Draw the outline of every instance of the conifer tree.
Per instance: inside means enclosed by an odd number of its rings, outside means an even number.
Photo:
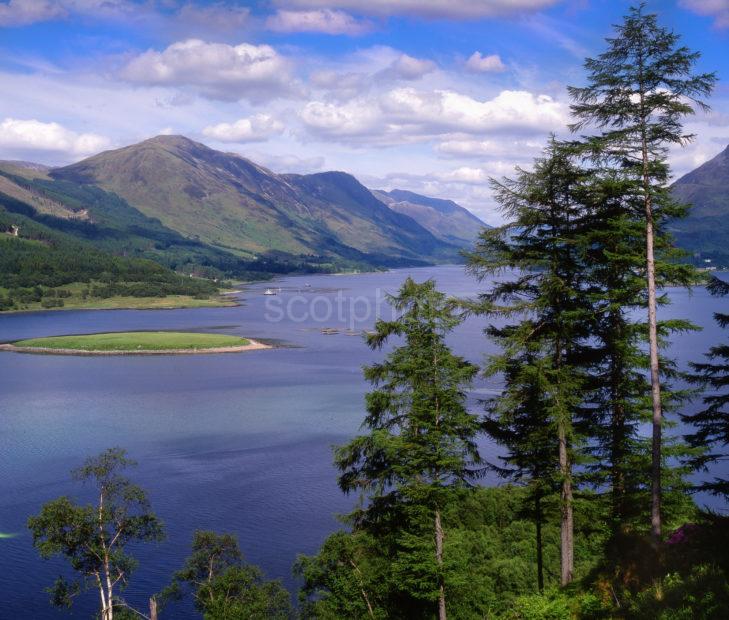
[[[645,229],[645,271],[647,300],[652,412],[651,528],[655,541],[661,537],[661,473],[662,413],[657,313],[657,293],[655,267],[655,232],[657,223],[664,217],[663,206],[668,200],[669,167],[666,162],[668,146],[688,143],[693,136],[684,132],[681,119],[694,112],[693,105],[707,108],[702,99],[709,95],[716,80],[714,73],[693,73],[699,54],[679,45],[679,36],[660,26],[655,15],[646,14],[642,4],[631,9],[621,25],[616,26],[616,36],[607,39],[608,49],[596,58],[587,59],[588,86],[568,88],[573,101],[572,110],[578,120],[571,128],[576,131],[595,126],[602,132],[587,139],[588,148],[601,157],[609,157],[630,182],[631,207],[643,214]]]
[[[502,397],[493,405],[491,431],[493,437],[506,445],[509,451],[507,458],[520,471],[548,480],[555,470],[560,489],[561,523],[561,582],[564,586],[572,580],[574,571],[573,543],[573,466],[579,438],[575,433],[574,418],[580,407],[584,372],[580,360],[589,331],[590,311],[580,287],[581,264],[578,250],[582,208],[579,197],[583,180],[582,171],[575,165],[569,148],[552,138],[543,158],[536,160],[533,172],[518,170],[517,179],[492,182],[496,198],[508,223],[502,227],[484,231],[468,261],[469,270],[479,278],[508,275],[507,279],[495,278],[489,291],[481,295],[476,311],[486,316],[517,321],[500,327],[493,324],[486,332],[501,345],[501,353],[491,357],[487,373],[504,373],[506,383]]]
[[[641,216],[630,208],[630,181],[607,160],[593,158],[591,167],[584,166],[586,178],[584,226],[581,241],[584,268],[581,278],[593,312],[585,389],[586,401],[580,424],[589,441],[589,479],[597,489],[605,489],[610,531],[606,551],[606,563],[610,570],[620,572],[635,559],[635,547],[649,525],[651,450],[639,428],[651,420],[650,382],[647,376],[648,360],[644,350],[647,340],[647,323],[639,318],[646,301],[644,259],[641,247],[644,236],[644,223]],[[695,269],[680,263],[661,222],[656,229],[656,279],[659,287],[671,284],[689,285],[695,277]],[[684,448],[683,444],[671,439],[662,443],[663,474],[667,497],[665,511],[669,516],[682,505],[685,489],[680,470],[668,465]],[[673,386],[677,374],[674,363],[664,356],[661,371],[665,409],[677,408],[685,394]],[[691,322],[674,319],[659,321],[658,328],[664,342],[673,332],[693,329]],[[680,213],[682,206],[665,204],[665,210]],[[657,298],[658,305],[669,302],[664,294]]]
[[[474,365],[453,354],[445,343],[445,336],[461,322],[456,303],[437,290],[432,279],[419,284],[408,278],[397,295],[390,297],[390,303],[400,316],[390,321],[378,320],[374,332],[366,337],[369,347],[378,351],[393,338],[401,338],[403,343],[390,352],[384,361],[365,368],[365,377],[375,386],[366,398],[367,412],[364,425],[368,431],[337,450],[335,461],[341,472],[339,483],[344,493],[361,492],[367,501],[350,515],[354,528],[374,532],[394,532],[399,546],[393,565],[402,588],[413,598],[435,603],[438,619],[446,620],[447,603],[442,509],[451,491],[466,484],[480,473],[480,459],[475,441],[479,430],[479,419],[466,410],[465,391],[478,371]]]
[[[704,467],[709,463],[729,459],[727,451],[729,444],[729,341],[711,347],[706,355],[709,360],[699,363],[692,363],[695,372],[694,381],[705,386],[710,391],[703,398],[704,409],[692,415],[686,416],[686,420],[695,427],[695,432],[686,437],[693,446],[718,448],[719,451],[706,451],[693,463],[698,467]],[[716,478],[700,485],[699,489],[729,498],[729,479]],[[729,296],[729,283],[717,277],[712,277],[707,287],[711,294],[718,297]],[[723,329],[729,327],[729,313],[715,313],[714,318]]]

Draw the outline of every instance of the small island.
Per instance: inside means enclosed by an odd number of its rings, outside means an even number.
[[[25,353],[35,353],[69,355],[132,355],[228,353],[271,348],[270,346],[256,341],[236,336],[221,334],[184,332],[146,331],[144,332],[119,332],[48,337],[28,339],[0,345],[0,350]]]

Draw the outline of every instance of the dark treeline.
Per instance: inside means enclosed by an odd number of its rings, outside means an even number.
[[[69,296],[68,291],[54,289],[73,283],[87,283],[86,294],[92,297],[108,297],[116,295],[127,295],[139,297],[150,297],[174,294],[207,297],[217,291],[217,286],[210,281],[185,277],[149,260],[113,256],[57,231],[48,228],[30,219],[0,210],[0,286],[7,291],[5,295],[0,293],[0,310],[9,309],[32,302],[41,302],[47,307],[63,306],[63,297]],[[18,226],[20,231],[17,237],[8,234],[12,226]]]
[[[717,343],[685,373],[664,352],[674,333],[696,329],[688,320],[661,318],[668,286],[692,286],[703,278],[674,248],[665,223],[687,211],[668,194],[667,147],[690,140],[681,122],[712,90],[714,75],[693,73],[698,57],[640,7],[631,10],[601,56],[587,61],[588,86],[570,89],[577,123],[571,140],[551,139],[532,169],[492,183],[507,225],[483,232],[466,266],[485,288],[476,300],[455,300],[438,291],[434,282],[406,281],[390,302],[399,315],[391,321],[378,321],[366,344],[376,351],[388,346],[382,360],[363,369],[371,385],[361,434],[334,451],[340,489],[360,499],[315,556],[301,556],[293,568],[301,583],[296,611],[279,583],[265,580],[259,570],[245,563],[233,536],[202,531],[195,534],[190,558],[139,615],[174,615],[175,601],[187,595],[205,618],[430,619],[541,619],[596,618],[724,619],[729,610],[729,518],[699,509],[690,494],[699,489],[729,499],[729,481],[720,478],[692,484],[709,464],[729,458],[729,343]],[[111,450],[89,461],[76,476],[94,480],[100,489],[98,506],[78,506],[67,497],[50,502],[28,522],[41,555],[65,554],[78,580],[59,580],[51,590],[55,604],[66,605],[86,589],[97,590],[103,620],[130,613],[121,593],[135,565],[124,549],[126,543],[161,540],[162,530],[143,493],[119,473],[129,463],[121,450]],[[472,313],[493,320],[484,334],[500,348],[480,368],[453,353],[446,344],[447,335]],[[478,373],[503,379],[503,391],[474,413],[465,406],[469,387]],[[501,459],[485,462],[476,443],[484,434],[501,446]],[[703,281],[717,297],[729,296],[729,283],[716,277]],[[488,472],[497,472],[510,484],[492,489],[479,485]],[[688,427],[686,436],[666,431],[681,416]],[[697,413],[687,413],[689,399],[702,403]],[[718,324],[729,327],[729,314],[717,313]]]

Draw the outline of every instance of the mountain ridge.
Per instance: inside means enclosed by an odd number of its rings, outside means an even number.
[[[691,208],[686,218],[669,223],[669,227],[679,246],[694,253],[703,264],[707,261],[719,266],[729,267],[729,145],[718,154],[700,166],[678,179],[672,186],[672,195],[681,202],[690,204]]]
[[[343,172],[326,172],[313,175],[293,175],[277,174],[240,155],[217,151],[183,136],[156,136],[140,143],[98,154],[71,165],[51,170],[49,174],[53,179],[95,185],[118,195],[147,216],[158,219],[165,226],[189,238],[250,258],[277,252],[290,255],[319,255],[384,264],[425,264],[456,254],[456,247],[437,238],[411,218],[405,219],[385,206],[351,175]]]
[[[394,189],[389,191],[381,190],[370,190],[376,197],[387,204],[389,208],[413,219],[443,242],[454,244],[462,248],[472,246],[481,230],[489,226],[468,210],[451,200],[439,199],[426,196],[407,190]]]

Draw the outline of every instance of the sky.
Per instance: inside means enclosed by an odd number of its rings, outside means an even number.
[[[512,174],[516,165],[526,167],[541,151],[550,132],[567,137],[570,118],[567,85],[584,85],[583,59],[597,55],[631,3],[621,0],[0,0],[0,159],[19,159],[54,165],[74,162],[101,151],[126,146],[160,134],[181,134],[220,150],[238,153],[277,172],[348,171],[372,189],[404,189],[455,200],[492,225],[502,221],[488,187],[489,178]],[[702,53],[697,70],[717,72],[719,80],[710,102],[711,112],[699,113],[686,122],[696,141],[670,154],[676,177],[689,171],[729,146],[729,0],[648,0],[647,9],[658,14],[661,23],[682,35],[683,43]]]

